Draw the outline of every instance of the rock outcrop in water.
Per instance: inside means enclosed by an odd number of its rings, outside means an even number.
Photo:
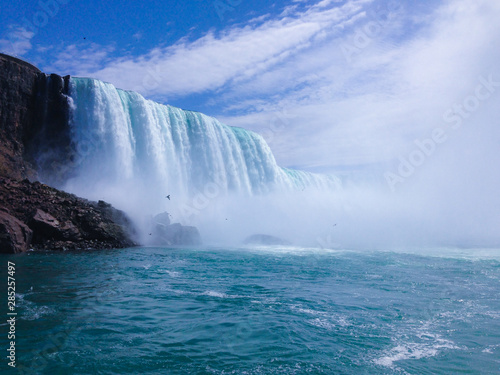
[[[167,211],[155,216],[152,220],[150,238],[147,244],[159,246],[177,246],[181,245],[188,246],[196,246],[202,244],[201,237],[197,228],[192,226],[184,226],[179,223],[170,224],[170,216]]]
[[[55,75],[47,76],[31,64],[10,56],[0,54],[0,253],[19,253],[31,248],[60,250],[71,249],[95,249],[128,247],[136,244],[131,239],[135,233],[133,226],[124,213],[115,209],[105,202],[92,202],[58,190],[38,182],[32,182],[39,178],[37,170],[48,172],[47,176],[55,176],[55,180],[47,182],[55,183],[66,177],[64,166],[71,158],[68,115],[69,103],[65,95],[68,91],[69,77],[62,77]]]

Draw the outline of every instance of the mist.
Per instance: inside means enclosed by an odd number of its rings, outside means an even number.
[[[447,141],[436,146],[431,155],[425,155],[421,164],[413,166],[411,160],[422,160],[407,154],[395,163],[343,176],[341,186],[329,189],[308,187],[294,191],[272,191],[253,194],[225,190],[215,183],[207,182],[202,189],[191,189],[192,193],[183,192],[178,188],[162,186],[142,178],[108,179],[85,174],[67,182],[65,189],[92,199],[102,199],[127,212],[140,229],[139,242],[147,244],[150,218],[162,212],[170,212],[172,222],[195,226],[199,229],[205,246],[241,246],[245,238],[253,234],[269,234],[289,241],[295,246],[318,247],[328,249],[384,249],[426,247],[492,247],[500,245],[500,200],[497,189],[500,179],[498,152],[499,138],[498,130],[484,133],[479,126],[489,119],[490,113],[485,112],[459,131],[452,133]],[[395,180],[385,178],[391,173],[397,176]],[[166,194],[171,194],[171,200],[166,198]]]

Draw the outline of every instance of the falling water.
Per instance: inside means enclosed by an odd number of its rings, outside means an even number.
[[[89,78],[72,78],[70,84],[70,94],[72,105],[71,136],[75,154],[72,164],[72,177],[61,187],[92,199],[105,199],[137,217],[146,214],[154,214],[165,210],[176,215],[180,222],[188,222],[195,216],[209,216],[209,210],[199,215],[209,205],[205,201],[231,199],[231,203],[226,200],[226,205],[255,197],[261,198],[271,194],[284,195],[309,189],[328,191],[337,189],[340,184],[336,177],[311,173],[279,167],[268,145],[260,135],[244,129],[225,125],[213,118],[198,112],[184,110],[148,100],[135,92],[117,89],[111,84]],[[165,199],[168,194],[175,204]],[[218,210],[219,216],[228,216]],[[215,214],[212,209],[212,221]]]

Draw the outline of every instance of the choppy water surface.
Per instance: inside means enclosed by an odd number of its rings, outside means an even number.
[[[189,249],[133,248],[100,252],[38,253],[2,257],[1,277],[6,279],[8,259],[16,263],[18,319],[16,341],[18,371],[13,373],[58,374],[393,374],[500,374],[500,250],[453,250],[437,249],[413,252],[333,251],[291,248],[227,249]],[[7,374],[9,369],[5,358],[0,366]],[[7,324],[2,325],[2,336],[6,336]],[[6,312],[6,297],[0,306]]]

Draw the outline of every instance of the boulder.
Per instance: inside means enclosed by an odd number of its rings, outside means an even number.
[[[59,232],[62,238],[66,240],[73,241],[78,241],[82,239],[82,237],[80,232],[76,226],[70,221],[65,221],[59,228]]]
[[[58,220],[51,215],[40,209],[36,209],[36,211],[32,219],[29,224],[31,228],[35,231],[37,237],[44,238],[49,238],[56,237],[59,231],[60,224]]]
[[[53,239],[58,240],[77,241],[81,239],[81,235],[78,229],[71,221],[67,221],[61,224],[56,218],[40,209],[37,209],[30,223],[31,230],[33,229],[35,238],[38,240]]]
[[[20,253],[28,250],[33,234],[30,228],[22,222],[14,217],[4,212],[0,211],[0,253]]]

